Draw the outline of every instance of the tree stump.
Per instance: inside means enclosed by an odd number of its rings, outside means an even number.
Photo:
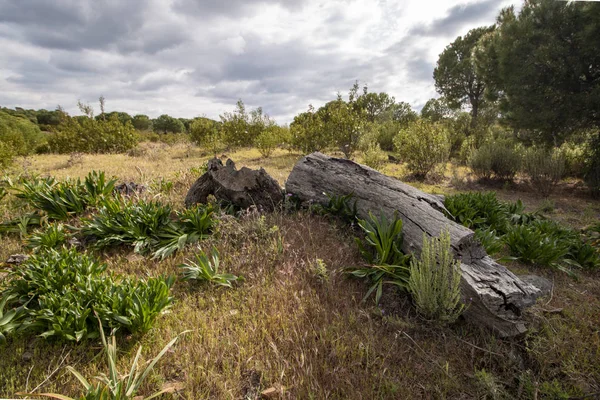
[[[222,200],[244,209],[254,205],[261,211],[272,211],[283,201],[283,192],[276,180],[266,173],[265,169],[254,170],[244,167],[237,171],[233,161],[229,158],[224,167],[220,159],[215,158],[208,162],[208,171],[197,180],[188,191],[185,200],[186,207],[199,203],[206,203],[208,195],[213,195],[218,200]]]
[[[496,262],[486,254],[485,250],[475,239],[473,231],[447,218],[442,200],[437,196],[428,194],[398,180],[384,175],[375,170],[349,160],[330,157],[317,152],[302,158],[294,167],[286,183],[286,191],[295,195],[303,202],[327,204],[329,195],[346,195],[353,192],[359,217],[366,218],[370,211],[378,216],[381,212],[389,218],[396,214],[403,222],[404,241],[402,250],[406,253],[420,254],[424,232],[428,237],[437,237],[444,228],[450,232],[452,252],[461,262],[463,299],[468,306],[464,314],[466,318],[491,328],[503,337],[519,335],[527,330],[520,316],[523,309],[533,304],[540,293],[538,289],[520,279],[506,268]]]

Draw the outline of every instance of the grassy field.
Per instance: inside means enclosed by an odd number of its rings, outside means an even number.
[[[216,234],[199,245],[207,251],[213,244],[219,250],[224,270],[245,277],[244,282],[230,289],[179,282],[173,287],[176,302],[170,312],[158,318],[155,328],[145,335],[119,338],[119,370],[127,371],[141,343],[145,359],[153,358],[170,339],[190,329],[157,365],[141,391],[143,395],[168,386],[174,390],[164,398],[197,399],[256,399],[267,389],[274,389],[273,398],[316,399],[409,399],[413,398],[492,399],[592,398],[600,394],[600,274],[581,272],[577,280],[557,272],[512,263],[509,267],[516,273],[533,273],[547,277],[555,284],[551,295],[526,312],[530,332],[522,338],[503,340],[462,320],[449,327],[432,326],[418,316],[406,295],[388,289],[378,307],[372,299],[362,302],[368,283],[348,278],[345,268],[362,264],[352,231],[332,220],[305,212],[289,214],[282,211],[264,216],[249,213],[239,218],[223,216]],[[122,181],[133,181],[150,187],[146,195],[181,207],[186,191],[198,176],[197,169],[211,156],[194,146],[182,144],[171,146],[147,143],[131,155],[42,155],[20,160],[14,173],[23,172],[58,177],[83,177],[91,170],[102,170]],[[64,369],[69,364],[89,378],[107,370],[99,341],[72,345],[32,337],[12,337],[0,350],[0,398],[15,397],[18,392],[56,392],[74,396],[81,393],[78,381]],[[446,176],[433,183],[411,183],[425,191],[445,194],[471,190],[496,190],[500,199],[515,200],[520,197],[531,211],[543,208],[546,215],[578,229],[600,218],[600,203],[586,198],[576,182],[563,183],[549,200],[539,197],[523,183],[491,187],[472,182],[465,168],[449,167]],[[111,271],[133,276],[155,276],[163,273],[178,274],[177,265],[194,255],[195,247],[191,247],[160,263],[124,250],[101,255]],[[279,150],[264,160],[256,149],[227,153],[239,167],[263,168],[282,184],[301,155]],[[23,250],[18,236],[0,237],[0,261]],[[0,215],[4,220],[20,214],[9,198],[0,203]],[[382,172],[403,179],[405,172],[400,165],[387,164]],[[326,274],[316,267],[325,264]]]

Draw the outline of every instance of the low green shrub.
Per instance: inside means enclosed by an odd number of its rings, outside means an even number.
[[[93,153],[123,153],[136,146],[139,140],[137,132],[130,121],[124,124],[113,114],[110,118],[97,120],[87,117],[77,118],[73,118],[66,116],[60,124],[53,128],[53,132],[48,138],[48,143],[52,152],[66,154],[74,152]]]
[[[432,123],[427,120],[420,119],[411,123],[408,127],[402,130],[394,139],[394,145],[399,158],[406,163],[408,169],[417,179],[423,179],[431,172],[437,169],[442,170],[449,157],[449,150],[448,134],[445,126],[438,123]]]
[[[454,259],[451,250],[449,232],[440,232],[439,238],[428,238],[426,234],[423,235],[423,247],[419,258],[412,258],[410,265],[410,277],[408,281],[408,288],[418,312],[426,319],[448,323],[454,322],[461,314],[465,307],[461,300],[461,277],[460,262]]]
[[[220,273],[219,268],[220,264],[218,251],[213,247],[209,258],[204,251],[200,250],[195,256],[195,261],[189,260],[185,263],[178,265],[182,270],[184,280],[194,280],[201,281],[220,286],[231,288],[233,283],[242,279],[242,278],[232,274],[226,273]]]
[[[362,152],[362,156],[364,164],[372,168],[377,170],[383,167],[386,163],[388,158],[386,153],[381,149],[379,143],[374,143],[365,148]]]
[[[477,177],[481,179],[489,179],[493,177],[499,180],[513,180],[521,165],[521,155],[511,144],[500,141],[492,141],[486,143],[472,153],[469,161],[469,165]]]
[[[82,254],[73,249],[63,249],[58,250],[50,249],[34,255],[17,267],[9,274],[7,286],[2,293],[2,298],[8,306],[14,308],[23,307],[24,311],[18,320],[18,330],[38,333],[43,337],[56,337],[63,340],[74,341],[98,337],[98,325],[93,313],[98,315],[103,326],[110,329],[121,328],[131,333],[148,331],[159,314],[169,307],[173,300],[169,293],[175,278],[169,277],[151,278],[147,280],[127,279],[105,274],[106,265],[100,263],[86,254]]]
[[[0,141],[0,171],[5,169],[12,165],[15,155],[16,155],[14,149],[8,144]]]
[[[273,125],[268,126],[255,138],[254,143],[263,157],[268,158],[273,152],[277,147],[283,143],[283,139],[281,133],[282,128],[278,126],[273,124]]]
[[[584,179],[593,197],[597,198],[600,197],[600,133],[596,133],[592,138],[589,146],[590,150],[585,169]]]
[[[352,192],[346,195],[332,195],[325,193],[328,199],[328,203],[325,205],[318,204],[313,206],[313,210],[320,214],[324,215],[329,214],[338,217],[348,223],[352,223],[356,221],[357,211],[356,201]]]
[[[37,153],[39,147],[43,147],[46,142],[45,135],[40,131],[39,127],[28,119],[23,117],[9,114],[0,110],[0,143],[3,144],[0,148],[0,153],[4,147],[4,153],[15,156],[22,156]],[[0,168],[2,165],[2,161],[0,161]]]
[[[544,149],[530,148],[525,153],[523,161],[523,171],[527,176],[532,187],[547,198],[564,176],[565,172],[565,160],[563,155],[558,151],[549,151]]]

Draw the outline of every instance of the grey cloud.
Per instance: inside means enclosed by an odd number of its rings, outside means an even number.
[[[269,4],[278,4],[289,9],[297,9],[303,6],[304,0],[230,0],[226,1],[220,0],[175,0],[172,7],[175,12],[188,16],[194,16],[208,19],[209,18],[221,16],[223,17],[234,18],[242,16],[246,16],[260,12],[262,6]]]
[[[449,10],[448,15],[443,18],[434,20],[430,24],[423,26],[418,26],[410,31],[408,35],[423,36],[454,36],[462,33],[461,30],[466,25],[485,20],[492,20],[497,15],[499,2],[496,0],[485,0],[480,2],[472,3],[465,5],[458,5],[453,7]]]

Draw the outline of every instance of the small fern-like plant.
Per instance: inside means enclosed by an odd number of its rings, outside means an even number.
[[[461,301],[461,291],[460,287],[461,279],[460,263],[454,260],[450,247],[450,236],[448,231],[441,231],[439,238],[428,238],[424,233],[422,251],[419,259],[413,258],[410,265],[410,277],[408,283],[408,288],[418,312],[426,319],[436,321],[448,323],[454,322],[464,310],[464,305]]]
[[[219,255],[217,249],[213,247],[211,253],[210,258],[205,252],[201,250],[196,254],[196,260],[194,261],[190,260],[186,263],[179,265],[183,272],[183,280],[195,280],[207,282],[220,286],[231,288],[233,283],[242,279],[242,278],[232,274],[219,272]]]

